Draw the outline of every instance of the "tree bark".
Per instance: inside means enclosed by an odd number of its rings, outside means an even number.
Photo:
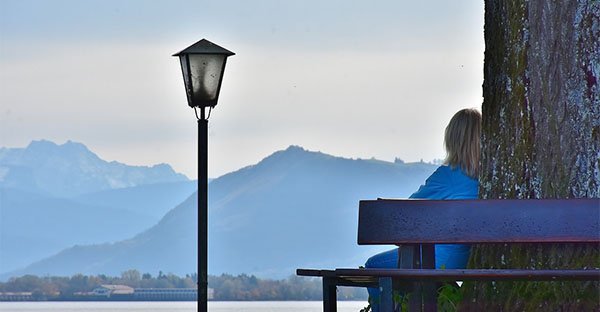
[[[531,1],[523,0],[485,0],[485,54],[482,113],[483,117],[480,198],[599,198],[600,192],[600,0]],[[465,296],[461,310],[496,311],[600,311],[600,290],[598,282],[501,282],[497,283],[465,283],[463,289]],[[599,245],[527,245],[513,246],[499,245],[477,246],[473,248],[469,266],[476,268],[527,268],[531,269],[552,268],[600,268]]]

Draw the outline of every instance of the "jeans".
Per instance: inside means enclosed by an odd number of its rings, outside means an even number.
[[[435,247],[435,265],[436,269],[461,269],[466,268],[470,251],[470,245],[442,244],[437,244]],[[380,253],[369,258],[365,264],[365,268],[397,268],[398,264],[398,248]],[[368,288],[369,298],[373,312],[379,312],[379,303],[380,290],[377,288]]]

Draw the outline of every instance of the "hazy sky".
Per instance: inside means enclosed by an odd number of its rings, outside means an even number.
[[[294,145],[343,157],[391,160],[397,157],[410,161],[444,158],[443,130],[453,113],[464,107],[481,107],[483,71],[483,1],[408,1],[240,0],[236,1],[80,0],[0,0],[0,147],[25,147],[31,140],[46,139],[62,144],[67,140],[82,142],[104,159],[135,165],[149,165],[165,162],[192,178],[196,178],[197,146],[197,125],[193,110],[187,106],[178,59],[170,56],[204,37],[236,53],[228,61],[218,106],[213,110],[209,124],[209,176],[215,177],[257,162],[275,151]]]

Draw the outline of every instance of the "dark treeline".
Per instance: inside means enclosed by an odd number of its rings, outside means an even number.
[[[322,300],[322,283],[320,278],[312,278],[292,276],[283,280],[277,280],[261,279],[243,274],[236,276],[225,274],[219,276],[209,276],[209,287],[215,290],[213,300],[226,301],[251,300],[281,301],[286,300]],[[339,287],[337,295],[339,300],[367,300],[368,296],[365,288],[359,288]]]
[[[135,288],[192,288],[196,287],[196,274],[181,277],[171,274],[164,274],[161,271],[157,276],[153,276],[149,273],[142,274],[136,270],[129,270],[122,273],[120,277],[113,277],[101,274],[102,275],[88,276],[79,274],[68,277],[64,277],[50,276],[40,277],[33,275],[27,275],[19,277],[14,277],[3,283],[0,282],[0,292],[32,292],[34,299],[44,300],[45,299],[67,299],[78,293],[92,292],[96,287],[104,284],[125,285]]]
[[[197,284],[196,274],[187,275],[183,277],[160,272],[156,277],[148,273],[141,274],[138,270],[129,270],[122,273],[120,277],[114,277],[103,275],[88,276],[79,274],[68,277],[45,276],[41,277],[29,275],[11,278],[8,282],[0,282],[0,292],[32,292],[33,298],[37,300],[68,300],[78,293],[92,292],[96,287],[104,284],[125,285],[135,288],[195,288]],[[209,276],[209,287],[214,291],[212,300],[222,301],[269,300],[277,301],[282,300],[321,300],[322,296],[321,279],[292,276],[286,279],[280,280],[261,279],[244,274],[236,276],[224,274],[219,276]],[[362,288],[348,288],[340,287],[338,293],[338,300],[367,300],[367,291]]]

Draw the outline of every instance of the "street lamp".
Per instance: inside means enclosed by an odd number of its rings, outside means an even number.
[[[217,105],[219,94],[227,57],[235,54],[207,40],[203,39],[174,55],[179,57],[181,65],[188,105],[194,108],[198,123],[198,246],[198,311],[207,311],[208,289],[207,270],[208,252],[207,248],[208,240],[208,231],[207,227],[208,211],[208,120],[210,109]],[[205,108],[209,108],[208,117]],[[200,115],[197,114],[200,108]]]

